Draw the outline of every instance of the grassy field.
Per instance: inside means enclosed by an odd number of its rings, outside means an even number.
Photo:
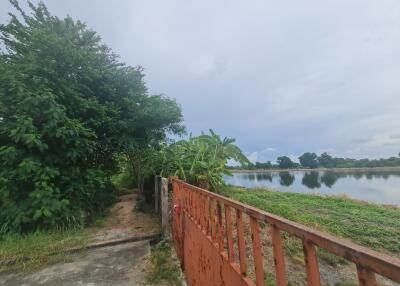
[[[89,237],[87,230],[69,230],[67,231],[39,232],[22,235],[7,235],[0,238],[0,270],[16,270],[25,272],[29,272],[53,263],[70,261],[71,257],[67,250],[72,248],[85,246]]]
[[[171,255],[172,253],[171,245],[167,243],[163,242],[157,245],[153,246],[151,252],[151,259],[152,265],[149,271],[146,276],[146,279],[149,285],[153,285],[154,284],[158,285],[162,282],[166,283],[168,285],[182,285],[180,278],[179,265],[177,262],[174,262]]]
[[[246,189],[238,187],[226,187],[220,190],[221,194],[272,213],[328,233],[350,239],[356,243],[377,250],[381,250],[399,256],[400,254],[400,208],[388,207],[371,204],[338,197],[328,196],[309,195],[305,194],[270,191],[263,189]]]

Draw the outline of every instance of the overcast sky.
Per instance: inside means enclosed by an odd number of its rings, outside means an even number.
[[[273,160],[283,154],[295,157],[306,151],[324,152],[347,157],[388,157],[400,153],[400,0],[266,1],[192,1],[74,0],[46,0],[46,4],[51,12],[61,17],[68,15],[86,22],[88,26],[98,32],[105,43],[121,56],[121,60],[130,65],[144,67],[149,91],[173,97],[182,105],[187,129],[195,135],[210,128],[223,135],[236,138],[238,144],[253,161]],[[11,8],[7,0],[0,0],[0,22],[4,23]]]

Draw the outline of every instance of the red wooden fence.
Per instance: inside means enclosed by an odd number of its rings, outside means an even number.
[[[262,249],[263,240],[260,229],[260,224],[263,228],[267,225],[271,227],[272,252],[275,269],[275,279],[278,286],[288,285],[288,273],[285,264],[283,233],[296,237],[301,240],[303,247],[305,269],[308,285],[321,285],[316,246],[356,264],[359,285],[378,285],[375,273],[381,275],[395,282],[400,283],[400,260],[368,249],[339,238],[314,230],[305,226],[191,185],[173,177],[173,237],[178,255],[189,285],[266,285],[264,269],[265,258]],[[251,234],[251,244],[246,237],[248,227]],[[249,274],[249,266],[254,270]],[[243,215],[249,218],[246,222]]]

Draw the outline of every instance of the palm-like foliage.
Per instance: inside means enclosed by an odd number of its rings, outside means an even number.
[[[182,140],[163,148],[160,152],[159,159],[160,173],[164,176],[175,175],[189,182],[204,188],[215,190],[218,186],[223,184],[223,174],[231,175],[226,166],[229,160],[233,160],[238,162],[243,165],[250,163],[240,149],[234,144],[235,140],[231,138],[226,138],[222,139],[210,129],[210,134],[203,134],[197,137],[191,137],[187,140]]]
[[[233,144],[236,140],[232,138],[225,137],[222,141],[220,136],[215,133],[211,128],[210,131],[210,135],[206,134],[203,134],[197,138],[206,143],[210,148],[214,150],[214,159],[227,160],[231,159],[243,165],[249,164],[250,163],[248,159],[242,152],[239,147]]]

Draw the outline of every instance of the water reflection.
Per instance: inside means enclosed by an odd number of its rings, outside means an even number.
[[[292,174],[286,171],[287,172],[281,172],[279,173],[280,181],[279,179],[280,185],[285,186],[291,186],[293,183],[295,179],[295,176]],[[271,178],[272,180],[272,177]]]
[[[298,192],[315,192],[327,194],[345,194],[351,197],[364,200],[400,205],[400,170],[385,170],[347,171],[343,170],[337,171],[322,171],[314,170],[302,171],[291,170],[287,171],[273,171],[241,173],[234,173],[234,177],[226,177],[225,179],[228,184],[249,187],[268,187],[283,191]]]
[[[321,177],[321,182],[326,186],[329,188],[331,188],[337,181],[339,177],[336,173],[330,172],[324,172],[322,176]],[[359,178],[361,178],[360,176]]]
[[[312,171],[312,172],[304,174],[303,178],[302,179],[302,184],[306,186],[311,189],[318,188],[322,187],[321,186],[321,184],[319,182],[319,173],[315,171]]]
[[[302,183],[306,186],[311,189],[320,188],[322,183],[323,184],[330,189],[340,178],[353,178],[357,180],[360,180],[364,178],[368,180],[381,179],[388,180],[391,176],[395,176],[400,177],[400,172],[389,173],[387,172],[381,173],[378,171],[374,171],[362,172],[358,171],[348,172],[326,171],[311,171],[309,172],[305,172],[302,179]],[[282,186],[286,186],[283,182]]]
[[[270,173],[257,173],[257,180],[262,181],[267,181],[271,182],[272,180],[272,174]]]

